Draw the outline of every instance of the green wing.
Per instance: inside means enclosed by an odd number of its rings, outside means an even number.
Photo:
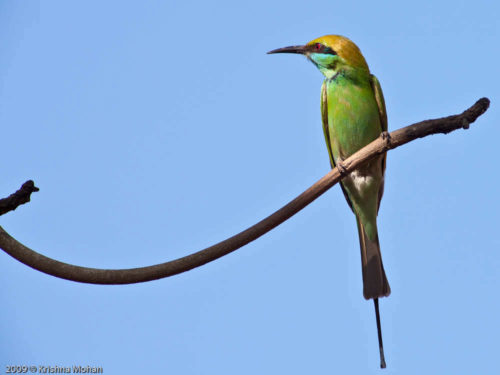
[[[379,113],[382,129],[382,131],[387,131],[388,127],[388,123],[386,109],[385,102],[382,90],[379,82],[377,78],[371,74],[370,81],[378,107]]]
[[[330,164],[332,169],[336,167],[331,146],[330,138],[329,134],[328,117],[327,92],[326,91],[326,81],[324,81],[322,86],[321,93],[321,109],[323,130],[326,143],[329,155],[330,160]],[[343,193],[347,202],[352,210],[353,210],[352,204],[348,195],[348,194],[341,181],[340,184]]]
[[[379,82],[377,78],[373,75],[371,75],[370,80],[371,85],[373,90],[375,99],[378,106],[380,120],[382,133],[383,132],[388,130],[388,123],[385,102],[382,90]],[[384,190],[384,182],[382,179],[382,184],[379,193],[379,200],[378,202],[380,207],[380,202],[382,198]],[[383,155],[382,162],[382,173],[384,174],[386,166],[386,154]]]
[[[324,135],[329,155],[330,160],[330,164],[333,170],[335,166],[334,158],[331,147],[329,132],[328,125],[328,113],[327,98],[326,85],[326,81],[322,84],[321,95],[321,106],[322,122]]]

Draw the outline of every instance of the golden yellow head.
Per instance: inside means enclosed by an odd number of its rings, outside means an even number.
[[[349,65],[356,68],[360,68],[369,71],[368,65],[360,50],[356,44],[349,39],[345,37],[338,35],[326,35],[315,39],[306,44],[309,46],[316,46],[318,43],[331,49],[341,58]]]

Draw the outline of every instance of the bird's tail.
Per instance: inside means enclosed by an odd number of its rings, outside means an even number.
[[[364,227],[359,218],[357,216],[357,224],[359,234],[361,253],[363,284],[363,294],[365,299],[375,299],[381,297],[389,296],[391,291],[384,269],[381,256],[378,234],[375,235],[375,240],[371,240],[367,235]]]

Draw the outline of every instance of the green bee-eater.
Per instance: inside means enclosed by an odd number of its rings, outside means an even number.
[[[273,50],[268,53],[295,53],[305,55],[321,72],[325,77],[321,92],[321,109],[324,134],[332,168],[337,167],[343,172],[342,161],[387,131],[387,118],[383,94],[377,78],[371,74],[368,66],[358,47],[350,39],[337,35],[326,35],[301,46],[292,46]],[[382,263],[376,220],[380,202],[383,192],[386,155],[384,154],[368,162],[351,173],[341,181],[341,187],[348,203],[356,217],[360,242],[363,280],[363,294],[366,299],[374,299],[381,359],[381,367],[385,367],[378,304],[378,298],[390,295],[390,289]]]

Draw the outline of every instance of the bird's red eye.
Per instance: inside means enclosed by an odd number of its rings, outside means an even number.
[[[322,44],[318,43],[316,43],[315,48],[316,46],[316,50],[319,50],[317,51],[321,50],[322,46]]]

